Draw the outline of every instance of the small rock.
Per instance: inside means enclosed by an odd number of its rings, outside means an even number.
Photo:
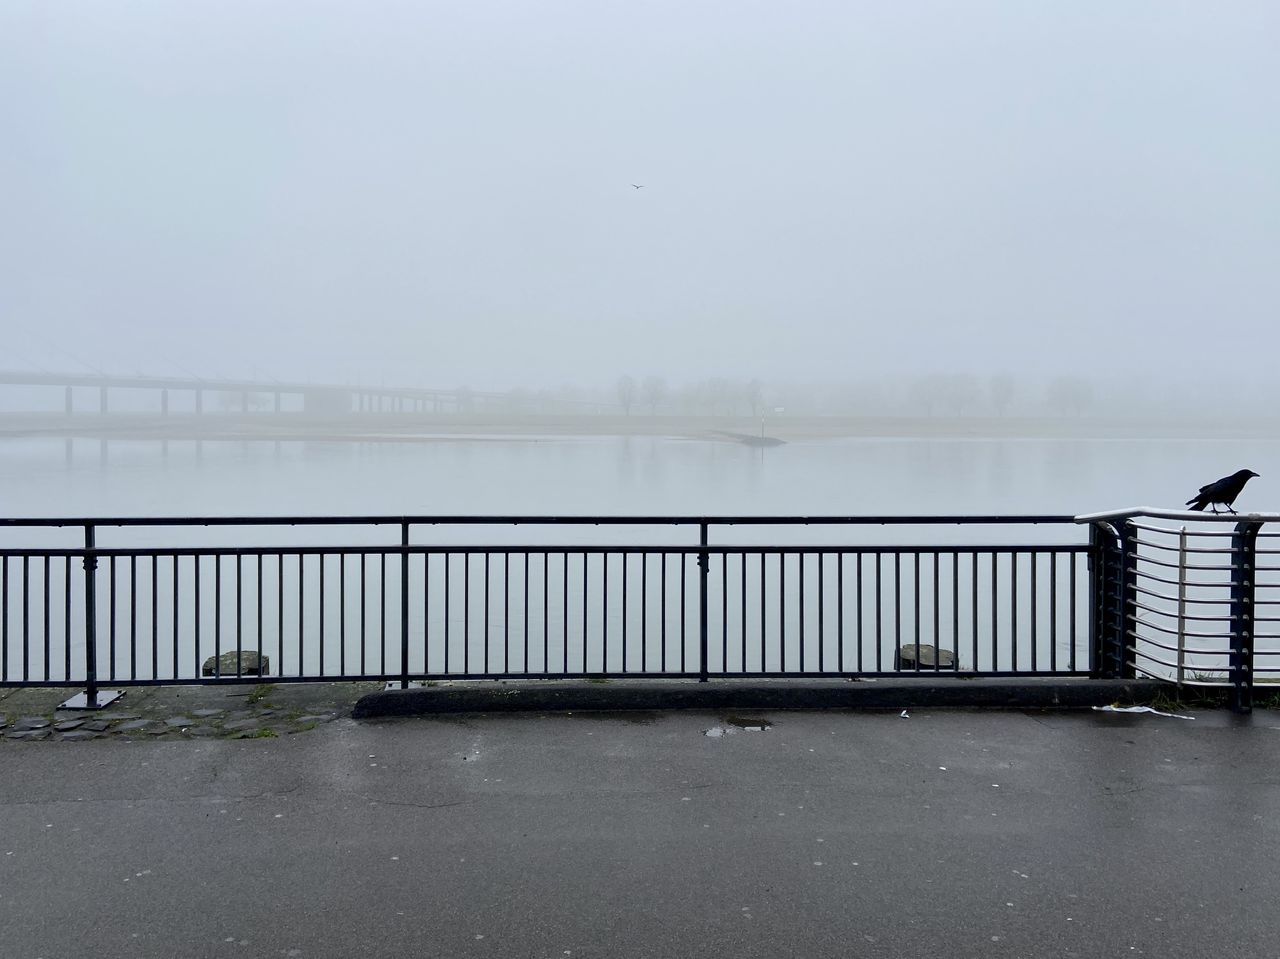
[[[13,724],[13,729],[17,731],[28,731],[32,730],[43,729],[51,725],[50,720],[42,717],[25,717],[20,719]]]
[[[165,720],[165,726],[172,729],[181,729],[187,727],[196,725],[194,720],[184,717],[178,717]]]
[[[87,730],[77,730],[60,733],[60,740],[65,741],[85,741],[97,738],[98,734]]]
[[[59,731],[64,732],[75,730],[84,725],[86,721],[82,719],[71,719],[67,720],[62,720],[55,723],[53,728]]]
[[[331,721],[334,717],[332,714],[326,714],[322,715],[308,715],[300,717],[297,722],[301,724],[314,723],[319,723]]]
[[[242,651],[238,654],[234,651],[217,656],[212,656],[205,660],[202,666],[202,676],[217,676],[262,676],[270,671],[270,658],[253,651]]]
[[[141,731],[146,729],[152,725],[152,721],[143,719],[133,719],[123,723],[116,728],[117,731]]]
[[[187,735],[197,737],[209,737],[218,735],[218,731],[215,727],[207,726],[194,726],[183,730]]]

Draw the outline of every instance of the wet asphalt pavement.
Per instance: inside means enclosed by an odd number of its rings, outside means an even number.
[[[6,743],[0,751],[0,926],[5,957],[353,957],[357,956],[704,957],[1273,956],[1280,952],[1280,830],[1280,713],[1195,712],[1195,720],[1088,712],[825,712],[470,715],[363,722],[341,717],[301,734],[259,739],[111,737],[99,741]]]

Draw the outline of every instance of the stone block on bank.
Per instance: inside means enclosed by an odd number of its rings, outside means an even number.
[[[912,644],[902,645],[897,651],[895,658],[895,669],[902,671],[915,670],[918,662],[920,670],[956,670],[956,658],[952,651],[938,648],[930,644]]]
[[[233,651],[217,656],[212,656],[205,660],[202,667],[202,676],[262,676],[270,671],[270,658],[255,651],[242,651],[238,653]]]

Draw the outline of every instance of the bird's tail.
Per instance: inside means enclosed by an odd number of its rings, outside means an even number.
[[[1200,499],[1193,499],[1184,504],[1189,507],[1191,511],[1203,511],[1208,502]]]

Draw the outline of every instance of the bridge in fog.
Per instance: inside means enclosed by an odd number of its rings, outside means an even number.
[[[46,390],[61,391],[61,411],[66,415],[118,412],[121,399],[130,411],[203,414],[210,399],[219,412],[300,412],[329,416],[356,413],[465,413],[499,409],[509,411],[535,406],[535,399],[511,393],[475,391],[467,388],[441,389],[361,386],[255,380],[232,380],[166,376],[0,371],[0,413],[31,412],[31,402],[36,393]],[[56,394],[39,403],[42,411],[57,411]]]

